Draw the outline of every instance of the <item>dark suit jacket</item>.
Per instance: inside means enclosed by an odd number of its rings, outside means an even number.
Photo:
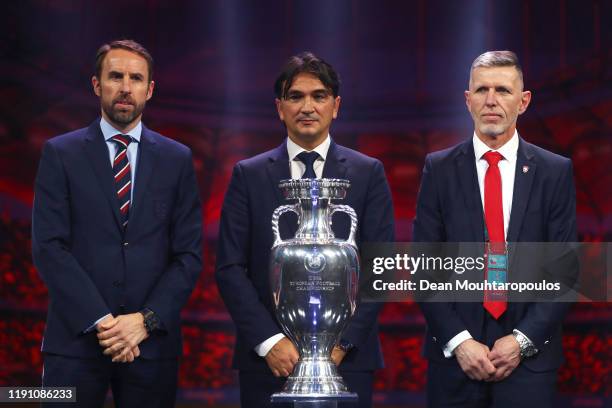
[[[452,148],[430,154],[426,157],[418,199],[416,217],[414,223],[414,242],[484,242],[484,217],[478,182],[472,138]],[[507,242],[576,242],[576,232],[575,192],[571,160],[547,151],[520,139],[517,158],[511,215],[507,236]],[[534,358],[527,359],[523,363],[533,370],[547,370],[557,368],[562,362],[561,337],[561,324],[570,303],[515,303],[509,302],[507,311],[498,319],[509,335],[515,327],[532,340],[540,351]],[[476,340],[481,340],[485,311],[481,303],[424,303],[420,304],[428,325],[425,344],[425,353],[428,358],[445,362],[442,350],[445,344],[458,333],[467,329]],[[528,166],[528,172],[523,172],[523,166]]]
[[[273,243],[271,220],[274,209],[286,203],[278,186],[280,180],[291,178],[286,143],[282,143],[279,147],[236,164],[222,209],[217,256],[216,279],[221,294],[237,328],[237,340],[233,366],[242,370],[269,370],[264,359],[255,354],[254,347],[282,330],[275,319],[268,274],[270,249]],[[341,203],[351,206],[357,213],[359,220],[358,242],[394,241],[394,222],[391,195],[381,162],[332,142],[324,166],[323,177],[349,179],[351,183],[347,196]],[[342,337],[348,340],[356,346],[346,357],[340,367],[344,370],[362,370],[380,368],[383,363],[379,345],[377,319],[378,305],[364,303],[359,306]],[[284,214],[279,225],[282,238],[293,237],[297,228],[297,220]],[[343,215],[334,216],[333,229],[337,237],[348,237],[349,219]]]
[[[97,119],[88,127],[50,139],[44,146],[36,180],[33,216],[32,242],[34,262],[49,290],[49,306],[42,350],[55,354],[84,357],[100,355],[102,350],[94,333],[82,333],[98,319],[110,312],[114,315],[134,313],[147,306],[159,316],[166,331],[151,336],[140,344],[141,354],[144,358],[176,356],[181,353],[180,322],[179,312],[189,296],[201,270],[201,209],[190,149],[143,126],[139,150],[134,193],[127,231],[121,227],[116,191],[108,150]]]

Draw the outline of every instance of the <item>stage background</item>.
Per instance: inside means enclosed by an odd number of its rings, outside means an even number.
[[[99,103],[90,86],[95,51],[104,41],[131,37],[146,46],[155,58],[155,93],[144,114],[146,125],[191,147],[203,201],[205,266],[184,313],[184,357],[180,372],[180,403],[220,406],[237,404],[236,374],[230,368],[234,328],[215,287],[213,273],[220,207],[235,162],[280,144],[286,135],[274,109],[273,81],[286,57],[308,49],[328,60],[341,75],[342,107],[331,133],[337,142],[382,160],[393,192],[398,240],[409,241],[424,155],[471,137],[472,124],[463,99],[471,60],[487,49],[510,49],[516,51],[523,63],[526,85],[535,94],[528,112],[519,119],[519,132],[526,140],[573,159],[577,187],[579,236],[582,241],[610,241],[612,237],[612,83],[611,56],[612,2],[602,0],[516,1],[221,1],[8,1],[0,6],[0,385],[39,385],[42,365],[40,347],[48,295],[31,261],[30,236],[33,184],[42,145],[48,138],[90,124],[99,113]],[[576,304],[566,320],[564,342],[567,361],[559,373],[559,407],[601,407],[610,402],[612,347],[610,304]],[[419,355],[425,323],[414,304],[388,304],[381,315],[383,345],[387,367],[376,375],[376,400],[378,406],[423,406],[426,361]]]

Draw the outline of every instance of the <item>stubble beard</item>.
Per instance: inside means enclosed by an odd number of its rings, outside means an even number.
[[[104,111],[109,118],[115,123],[123,125],[127,125],[131,123],[142,114],[145,104],[137,105],[139,104],[132,105],[133,107],[132,111],[119,110],[114,107],[115,102],[114,100],[112,106],[103,106]]]
[[[483,135],[494,138],[504,134],[506,130],[502,125],[481,125],[480,127],[480,131]]]

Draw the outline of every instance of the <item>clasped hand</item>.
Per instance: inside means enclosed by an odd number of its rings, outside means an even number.
[[[144,324],[144,319],[141,313],[134,313],[115,317],[109,316],[97,324],[97,335],[100,346],[104,349],[103,354],[112,356],[112,362],[131,362],[140,355],[139,344],[148,337]]]
[[[511,335],[507,335],[497,340],[491,350],[485,345],[473,339],[464,340],[455,350],[455,355],[459,364],[464,372],[470,379],[490,382],[495,381],[500,381],[508,377],[518,365],[520,362],[520,348],[516,339]]]

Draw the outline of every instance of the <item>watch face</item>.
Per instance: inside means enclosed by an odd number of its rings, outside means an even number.
[[[153,321],[152,316],[148,315],[147,317],[146,315],[144,322],[147,333],[151,333],[154,329],[154,325]]]
[[[159,322],[159,320],[155,314],[151,313],[151,314],[147,319],[148,326],[150,330],[150,331],[154,331],[158,329],[160,325]]]

